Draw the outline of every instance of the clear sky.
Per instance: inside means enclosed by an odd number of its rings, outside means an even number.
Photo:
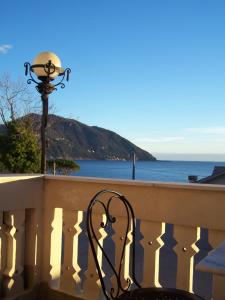
[[[56,105],[56,113],[62,116],[74,118],[89,125],[95,125],[112,130],[152,153],[159,159],[225,160],[225,0],[66,0],[62,1],[52,0],[1,0],[0,5],[1,16],[0,21],[0,75],[6,72],[17,78],[25,78],[23,65],[25,61],[31,62],[40,51],[53,51],[61,58],[63,66],[72,68],[71,79],[64,90],[59,90],[50,95],[50,101]]]

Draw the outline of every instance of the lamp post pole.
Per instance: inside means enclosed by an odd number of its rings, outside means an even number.
[[[55,88],[50,82],[48,79],[49,78],[42,78],[43,81],[38,84],[37,87],[38,92],[41,94],[42,108],[41,127],[41,173],[44,174],[47,172],[46,159],[46,130],[48,119],[48,102],[49,94],[53,92]]]
[[[47,82],[40,83],[38,86],[38,90],[41,95],[42,107],[41,127],[41,173],[44,174],[46,173],[46,130],[48,118],[48,100],[49,94],[53,91],[54,87],[51,92],[50,86],[51,87],[49,82],[45,81]]]
[[[49,94],[56,90],[56,86],[60,86],[62,88],[66,87],[63,81],[66,75],[66,81],[70,80],[69,79],[69,74],[71,73],[71,69],[67,68],[65,70],[61,68],[61,63],[58,57],[54,53],[48,52],[41,52],[35,59],[33,64],[27,63],[24,64],[25,68],[25,76],[29,73],[30,77],[27,81],[28,85],[32,82],[37,83],[36,87],[37,91],[41,94],[42,107],[41,128],[41,163],[40,172],[44,175],[47,171],[46,156],[46,130],[48,118],[48,102]],[[50,83],[58,76],[62,76],[62,79],[56,84]],[[36,81],[31,73],[34,72],[40,81]]]
[[[41,128],[41,149],[42,147],[41,156],[41,173],[46,173],[46,131],[48,116],[48,94],[43,94],[41,95],[42,105],[42,111]]]

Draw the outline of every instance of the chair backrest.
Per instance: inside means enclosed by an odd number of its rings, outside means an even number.
[[[122,195],[117,192],[109,190],[102,190],[95,195],[90,202],[87,211],[87,231],[90,244],[103,292],[107,299],[116,299],[120,294],[129,290],[132,284],[134,284],[138,287],[140,287],[135,277],[135,218],[133,210],[127,199]],[[102,229],[107,230],[108,227],[111,231],[118,218],[113,215],[113,208],[120,206],[119,207],[121,214],[125,220],[125,225],[123,237],[119,237],[122,243],[121,252],[119,257],[112,259],[112,253],[106,252],[105,248],[99,240],[99,230]],[[125,248],[129,243],[130,249],[129,276],[124,279],[124,270],[123,270],[125,258]],[[101,214],[105,217],[103,218],[98,225],[94,220],[94,216]],[[108,287],[105,280],[107,276],[112,278],[110,287]],[[102,261],[107,265],[104,269],[108,270],[108,275],[102,270]],[[103,255],[98,255],[100,250]],[[114,261],[117,262],[115,267]],[[113,235],[117,234],[115,231]],[[117,245],[114,247],[116,250]],[[124,281],[126,284],[124,287]]]

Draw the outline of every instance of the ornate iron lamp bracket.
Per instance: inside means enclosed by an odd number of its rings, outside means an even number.
[[[52,85],[51,81],[53,81],[53,77],[52,79],[51,76],[56,70],[57,72],[57,68],[50,60],[47,64],[43,65],[32,65],[28,62],[27,61],[24,65],[25,69],[25,76],[29,75],[30,77],[27,81],[28,84],[31,84],[33,81],[36,85],[36,88],[39,93],[43,95],[44,94],[49,94],[53,92],[55,90],[57,90],[56,86],[60,86],[61,88],[65,88],[65,84],[63,82],[65,78],[67,82],[68,80],[69,82],[69,76],[71,72],[71,68],[67,68],[57,76],[62,76],[61,80],[57,83]],[[46,76],[37,77],[40,81],[35,80],[32,74],[33,73],[35,68],[42,68],[43,70],[46,74]]]

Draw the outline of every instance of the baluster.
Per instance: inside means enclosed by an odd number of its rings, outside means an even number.
[[[74,295],[76,288],[76,286],[80,284],[81,279],[78,275],[81,269],[78,263],[78,238],[82,230],[80,226],[83,219],[83,212],[79,211],[73,211],[63,210],[63,222],[64,244],[64,255],[62,268],[60,282],[60,289],[70,294]]]
[[[25,211],[23,210],[16,211],[11,211],[4,213],[4,222],[6,225],[6,230],[5,230],[7,237],[7,260],[6,267],[4,271],[3,290],[4,296],[11,296],[21,292],[24,290],[24,280],[22,274],[24,267],[24,233]]]
[[[159,278],[159,261],[160,249],[164,244],[162,240],[161,241],[161,237],[165,232],[165,223],[152,222],[148,221],[142,221],[140,227],[141,232],[144,238],[141,240],[141,244],[144,250],[144,259],[143,278],[142,285],[147,287],[151,286],[160,287]]]
[[[50,259],[50,263],[51,267],[50,274],[52,278],[51,285],[51,287],[58,288],[60,283],[61,265],[62,244],[62,209],[60,208],[55,208],[54,217],[54,219],[52,223],[52,227],[53,229],[51,235],[51,249],[50,253],[51,253]]]
[[[84,298],[89,299],[95,300],[100,299],[101,295],[101,286],[94,259],[93,256],[90,245],[89,244],[88,257],[88,268],[86,272],[85,273],[86,279],[84,282]],[[105,222],[107,216],[103,215],[96,214],[92,216],[93,224],[93,226],[96,227],[95,233],[100,244],[102,246],[105,239],[107,235],[104,229],[100,226],[101,222]],[[102,253],[96,243],[96,251],[100,267],[102,267]],[[102,270],[102,272],[104,278],[104,274]]]
[[[28,209],[27,211],[26,209],[25,231],[25,263],[24,267],[25,275],[25,287],[27,288],[31,288],[36,284],[38,283],[40,274],[40,249],[40,239],[41,229],[40,231],[41,221],[40,210],[34,209]]]
[[[174,249],[177,255],[177,276],[176,283],[178,288],[186,290],[193,293],[193,280],[194,260],[194,256],[199,250],[195,244],[200,238],[200,227],[188,227],[184,226],[174,225],[174,237],[177,243]]]
[[[58,208],[50,208],[50,207],[45,210],[44,218],[45,216],[44,222],[43,231],[43,247],[42,258],[43,256],[42,265],[42,276],[41,281],[49,283],[50,286],[55,287],[59,286],[60,275],[61,263],[61,256],[62,234],[62,209]]]
[[[225,276],[213,275],[213,288],[212,292],[213,298],[215,300],[224,300],[225,298]],[[218,247],[220,243],[222,243],[225,239],[225,233],[224,231],[216,230],[209,230],[208,233],[208,238],[209,242],[213,248],[214,248]]]
[[[3,212],[0,212],[0,297],[1,299],[2,291],[2,287],[3,273],[4,268],[5,270],[6,258],[6,242],[3,225]]]
[[[131,280],[129,271],[130,253],[130,245],[132,240],[131,233],[131,226],[130,226],[128,234],[127,244],[125,246],[125,253],[123,261],[121,262],[121,256],[124,244],[126,225],[127,227],[127,218],[119,217],[116,216],[116,221],[112,226],[115,233],[112,237],[113,240],[115,245],[115,268],[117,272],[119,271],[119,267],[121,263],[121,277],[122,278],[120,278],[122,286],[127,289],[127,280]],[[117,285],[115,276],[112,277],[112,281],[113,287]]]
[[[79,293],[80,291],[81,278],[79,274],[79,273],[81,270],[80,266],[79,265],[79,237],[82,233],[81,223],[83,222],[83,218],[84,214],[83,211],[78,211],[77,214],[77,222],[75,226],[76,232],[75,236],[74,237],[74,242],[73,259],[74,268],[75,270],[74,279],[77,285],[79,285]]]

